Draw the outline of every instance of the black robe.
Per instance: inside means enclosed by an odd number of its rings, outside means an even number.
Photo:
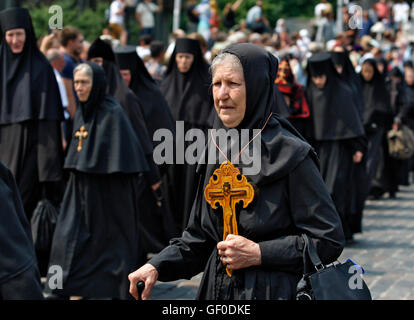
[[[393,121],[393,116],[391,106],[391,98],[386,86],[384,77],[379,72],[375,60],[369,59],[363,62],[370,64],[374,70],[374,75],[371,81],[367,82],[360,74],[364,104],[364,124],[365,130],[368,140],[368,151],[365,157],[366,169],[364,182],[360,181],[360,185],[367,189],[362,191],[362,196],[367,197],[371,189],[376,189],[380,183],[378,179],[382,174],[385,165],[386,139],[387,132],[391,129],[391,125]],[[362,198],[361,202],[366,199]]]
[[[214,111],[211,95],[209,95],[209,89],[211,85],[211,76],[209,70],[209,66],[205,61],[202,54],[198,40],[184,39],[177,39],[175,50],[170,59],[165,79],[160,83],[160,88],[170,108],[174,121],[184,121],[184,132],[195,128],[202,130],[206,134],[208,129],[213,127]],[[171,201],[171,207],[177,224],[182,231],[187,224],[191,208],[195,195],[195,191],[194,184],[196,183],[195,176],[196,166],[188,164],[175,164],[172,170],[169,174]],[[189,71],[185,74],[180,72],[177,67],[176,60],[177,53],[190,53],[194,55],[194,61]],[[184,140],[183,136],[176,136],[176,143],[178,144]],[[184,149],[192,142],[184,141]]]
[[[63,289],[52,290],[54,293],[65,296],[73,295],[92,298],[112,298],[129,299],[128,274],[142,264],[140,237],[139,233],[140,209],[143,204],[142,193],[145,186],[143,174],[149,170],[141,144],[136,135],[132,126],[120,104],[112,97],[106,94],[106,84],[104,70],[94,63],[87,63],[93,68],[93,86],[89,99],[86,103],[81,103],[75,114],[73,134],[84,126],[88,132],[88,137],[83,141],[82,150],[78,151],[78,139],[74,137],[71,142],[65,162],[65,169],[70,170],[70,177],[55,230],[50,261],[50,265],[60,265],[63,269]]]
[[[308,234],[315,243],[321,259],[326,263],[333,261],[341,254],[344,240],[340,220],[329,194],[318,171],[316,157],[311,147],[289,123],[276,115],[270,116],[276,102],[273,85],[277,69],[277,62],[274,56],[257,46],[250,44],[238,44],[228,47],[225,51],[236,55],[241,61],[246,81],[247,101],[245,117],[236,130],[247,129],[251,130],[265,127],[260,136],[261,156],[261,169],[258,174],[246,176],[257,191],[254,200],[246,209],[237,208],[238,234],[259,244],[261,252],[261,266],[251,267],[233,272],[233,276],[229,278],[218,256],[216,245],[223,238],[223,221],[221,208],[213,210],[204,198],[204,189],[218,164],[199,165],[198,170],[199,175],[196,197],[192,209],[189,223],[181,238],[173,240],[167,248],[148,262],[158,269],[160,281],[170,281],[182,278],[188,279],[204,270],[204,274],[198,293],[198,299],[216,300],[295,299],[296,286],[302,275],[303,269],[303,246],[302,233]],[[223,123],[216,117],[214,129],[225,129]],[[216,151],[210,138],[208,146]],[[225,153],[231,149],[227,144],[227,150],[221,150]],[[241,168],[245,165],[241,163],[237,167]]]
[[[26,300],[43,299],[42,291],[37,263],[30,226],[26,217],[21,199],[13,174],[0,162],[0,249],[0,300],[17,300],[24,299]]]
[[[346,238],[350,239],[352,235],[350,228],[348,204],[350,200],[351,173],[353,161],[352,156],[357,151],[365,152],[365,135],[355,95],[352,90],[339,76],[333,65],[330,54],[317,54],[308,61],[308,72],[309,76],[307,90],[307,97],[313,123],[313,135],[311,139],[320,159],[321,174],[334,201],[341,218]],[[313,76],[323,74],[327,76],[327,83],[323,89],[318,89],[310,78]]]
[[[149,109],[147,103],[137,95],[132,89],[127,87],[120,73],[120,71],[116,63],[116,56],[110,45],[98,37],[91,46],[88,52],[88,58],[100,57],[103,58],[103,66],[108,80],[107,93],[113,96],[116,100],[120,102],[133,126],[136,133],[143,145],[147,161],[150,167],[150,171],[146,173],[147,187],[145,188],[143,198],[147,200],[141,211],[140,235],[142,236],[142,242],[144,259],[148,253],[154,253],[158,252],[167,244],[170,239],[178,234],[172,217],[163,198],[162,191],[163,186],[153,193],[151,186],[162,180],[160,169],[155,163],[153,157],[153,144],[152,139],[154,127],[148,126],[154,120],[147,115],[145,109]],[[165,114],[154,110],[151,114],[152,117],[164,116]],[[156,108],[162,108],[162,104]]]
[[[39,200],[46,194],[58,204],[61,199],[61,195],[55,191],[60,189],[55,186],[62,180],[63,155],[60,123],[63,119],[63,112],[59,90],[53,70],[49,63],[37,47],[32,21],[28,11],[22,8],[12,8],[0,12],[1,43],[0,48],[0,62],[2,66],[2,74],[0,78],[0,159],[13,173],[22,196],[25,211],[29,219]],[[5,39],[5,31],[17,28],[24,28],[26,33],[26,39],[23,51],[19,54],[13,54]]]
[[[116,60],[120,70],[130,70],[131,76],[131,81],[129,87],[135,94],[139,101],[142,108],[142,112],[149,135],[152,139],[154,150],[161,141],[154,141],[154,135],[157,130],[163,129],[175,133],[175,124],[168,105],[160,90],[153,79],[148,72],[143,62],[137,54],[135,46],[121,46],[114,49]],[[163,249],[168,243],[170,239],[179,235],[179,230],[176,226],[174,220],[170,207],[171,191],[175,188],[170,181],[168,172],[172,170],[171,165],[166,164],[158,165],[161,176],[162,183],[157,196],[162,201],[156,201],[152,192],[148,188],[146,198],[155,200],[149,202],[145,216],[145,242],[147,243],[148,251],[152,253],[157,253]]]

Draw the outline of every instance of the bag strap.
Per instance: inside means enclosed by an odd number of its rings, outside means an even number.
[[[321,261],[313,244],[313,243],[306,234],[302,234],[305,243],[304,250],[304,262],[305,260],[305,255],[307,254],[311,260],[311,261],[313,265],[317,271],[324,269],[325,267]]]

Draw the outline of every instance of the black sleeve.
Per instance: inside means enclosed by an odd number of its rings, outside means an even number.
[[[202,189],[202,179],[200,179],[199,186],[197,193],[197,197],[193,205],[188,225],[181,237],[170,241],[170,245],[153,258],[148,263],[156,268],[159,274],[158,280],[163,282],[174,281],[180,279],[189,279],[203,271],[212,252],[217,243],[203,230],[201,223],[203,194]]]
[[[366,154],[368,147],[368,139],[365,137],[367,136],[362,136],[354,138],[343,140],[343,143],[347,145],[349,148],[353,150],[353,154],[354,153],[358,151],[363,152],[361,153]]]
[[[265,268],[275,268],[278,270],[289,272],[303,272],[303,252],[304,242],[301,234],[306,233],[312,240],[323,263],[327,264],[336,260],[340,255],[343,249],[344,243],[344,236],[340,218],[336,210],[333,202],[318,170],[314,162],[308,157],[288,176],[288,193],[291,215],[294,224],[297,229],[298,235],[289,235],[272,240],[259,243],[262,257],[262,266]]]

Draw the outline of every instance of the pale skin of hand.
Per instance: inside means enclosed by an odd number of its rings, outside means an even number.
[[[151,292],[158,278],[158,272],[155,267],[150,264],[145,264],[144,266],[132,273],[127,276],[130,282],[130,286],[129,293],[138,301],[138,293],[137,286],[138,282],[143,281],[145,284],[145,288],[142,293],[142,300],[149,300]]]
[[[259,244],[252,241],[241,236],[235,235],[228,235],[225,241],[223,241],[217,244],[218,253],[223,264],[226,265],[229,270],[238,270],[247,268],[253,266],[257,266],[261,265],[261,252]]]

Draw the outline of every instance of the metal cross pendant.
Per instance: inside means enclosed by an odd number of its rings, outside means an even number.
[[[213,209],[217,209],[219,204],[223,210],[223,222],[224,226],[223,231],[223,242],[229,234],[238,235],[238,231],[235,207],[238,202],[243,201],[243,208],[245,208],[254,200],[254,189],[248,182],[245,176],[241,175],[240,171],[230,162],[224,162],[214,173],[204,191],[205,200],[210,204]],[[231,277],[232,273],[226,268],[227,274]]]
[[[79,131],[76,131],[75,136],[79,141],[78,144],[77,150],[79,153],[82,149],[83,140],[87,138],[88,136],[88,132],[87,132],[85,127],[83,126],[82,125]]]

